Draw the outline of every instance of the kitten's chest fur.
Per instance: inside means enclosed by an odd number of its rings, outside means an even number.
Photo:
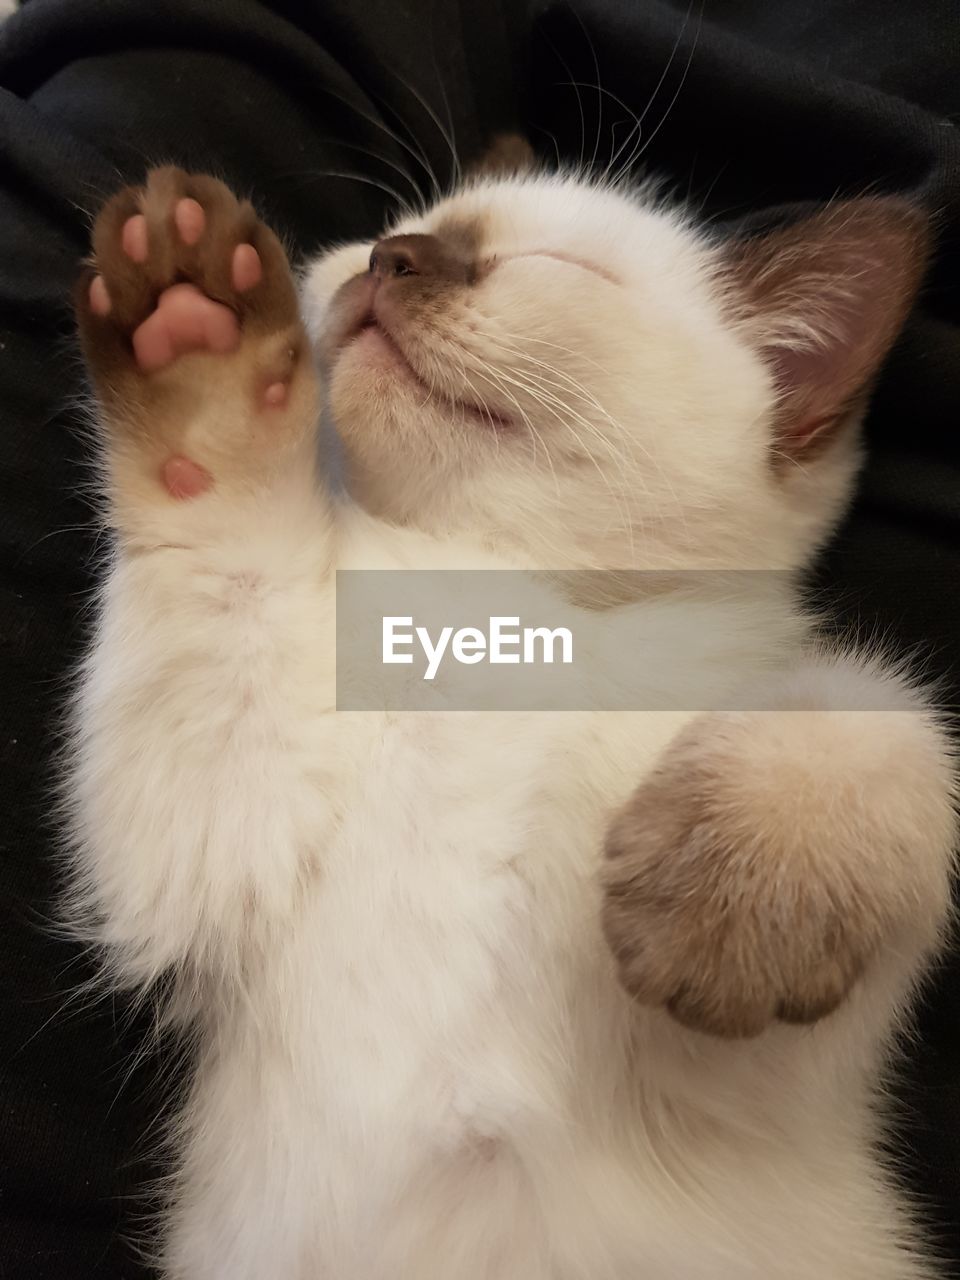
[[[384,1121],[396,1126],[405,1088],[421,1093],[444,1131],[444,1100],[424,1083],[435,1074],[449,1096],[503,1052],[503,1038],[515,1034],[530,1040],[532,1011],[545,1023],[555,1017],[585,944],[606,961],[599,933],[599,893],[595,877],[609,800],[627,795],[632,777],[612,778],[607,760],[567,771],[574,743],[591,732],[583,717],[556,717],[545,727],[530,716],[475,716],[466,713],[445,718],[423,715],[337,717],[327,748],[332,772],[347,753],[364,764],[331,805],[325,844],[290,929],[277,936],[266,968],[289,968],[293,1004],[303,991],[301,1035],[320,1046],[317,1069],[329,1078],[324,1091],[340,1124],[348,1124],[353,1094],[354,1122],[364,1130],[382,1104]],[[275,989],[276,972],[265,972],[265,990]]]

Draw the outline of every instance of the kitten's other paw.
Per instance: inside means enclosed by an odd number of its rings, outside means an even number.
[[[954,834],[949,763],[943,757],[943,740],[920,713],[779,711],[702,716],[689,727],[611,825],[606,846],[603,926],[625,989],[640,1003],[661,1006],[687,1027],[726,1037],[753,1037],[775,1021],[810,1024],[834,1011],[885,945],[914,958],[927,954],[938,942],[947,910],[949,865]]]
[[[84,352],[108,423],[126,456],[139,449],[170,496],[194,497],[211,486],[224,470],[235,473],[245,454],[254,473],[265,454],[289,435],[289,426],[310,419],[313,377],[292,274],[283,246],[246,201],[241,201],[218,179],[168,167],[152,170],[144,186],[124,189],[105,204],[94,225],[92,262],[77,284],[75,304]]]

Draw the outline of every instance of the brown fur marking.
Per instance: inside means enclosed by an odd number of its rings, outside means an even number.
[[[759,716],[703,716],[681,735],[653,776],[642,784],[611,826],[606,843],[604,929],[625,989],[640,1003],[664,1006],[683,1025],[725,1037],[753,1037],[774,1021],[812,1023],[838,1007],[892,924],[881,892],[854,874],[837,847],[819,847],[822,836],[815,823],[802,822],[802,806],[816,801],[817,777],[802,775],[803,762],[783,757],[762,777],[750,776],[750,756],[737,752],[738,736],[748,742]],[[787,711],[757,714],[762,716],[817,714]],[[843,796],[824,796],[823,804],[844,803]]]
[[[484,152],[469,166],[467,171],[470,176],[487,177],[505,177],[526,172],[534,168],[537,162],[535,153],[529,141],[517,132],[504,132],[494,135]]]

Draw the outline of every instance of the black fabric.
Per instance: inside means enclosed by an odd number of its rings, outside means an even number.
[[[425,161],[446,185],[452,173],[447,128],[467,156],[496,128],[520,124],[545,154],[603,165],[630,155],[632,119],[641,116],[641,160],[711,219],[724,222],[773,204],[872,190],[920,191],[937,215],[941,239],[924,299],[883,379],[869,423],[872,454],[857,506],[824,564],[823,580],[838,585],[844,606],[927,650],[930,668],[955,682],[960,672],[960,449],[960,143],[954,124],[960,110],[960,10],[954,0],[696,0],[689,6],[649,0],[575,0],[575,5],[517,0],[31,0],[0,34],[0,947],[0,1274],[7,1280],[133,1279],[149,1274],[124,1242],[143,1206],[136,1194],[152,1171],[137,1155],[147,1149],[173,1075],[167,1050],[141,1052],[149,1017],[113,1002],[92,1005],[68,994],[90,974],[89,960],[53,932],[52,760],[70,663],[81,645],[97,550],[85,489],[87,447],[75,398],[81,381],[66,301],[92,213],[104,195],[163,159],[219,173],[255,200],[303,254],[334,238],[375,233],[391,195],[429,189]],[[960,1022],[955,959],[932,982],[907,1075],[898,1159],[930,1210],[931,1228],[948,1258],[960,1259]]]

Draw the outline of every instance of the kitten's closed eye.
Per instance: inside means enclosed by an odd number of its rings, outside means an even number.
[[[506,261],[522,258],[549,258],[595,274],[613,284],[618,285],[623,282],[607,269],[588,259],[563,251],[551,249],[537,249],[502,257],[500,261]]]

